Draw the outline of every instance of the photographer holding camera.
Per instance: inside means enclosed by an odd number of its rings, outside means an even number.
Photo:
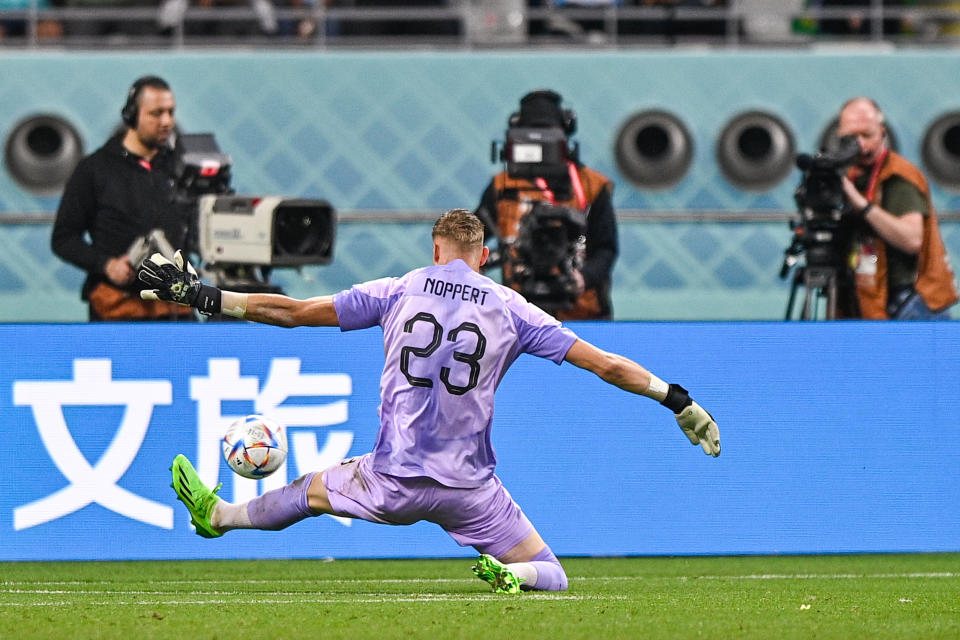
[[[158,248],[186,245],[191,211],[178,201],[175,157],[170,143],[174,132],[175,99],[169,85],[157,76],[146,76],[136,80],[129,90],[121,114],[126,129],[111,138],[99,149],[79,162],[64,190],[52,232],[51,245],[56,256],[88,272],[80,297],[89,303],[89,321],[124,320],[191,320],[195,318],[191,309],[168,302],[142,300],[138,292],[143,288],[135,276],[140,260]]]
[[[610,295],[611,273],[618,251],[616,221],[612,201],[613,183],[606,177],[580,163],[576,148],[568,146],[568,138],[576,129],[576,115],[561,107],[562,97],[551,90],[541,89],[527,94],[520,100],[520,109],[510,117],[504,156],[508,167],[493,178],[483,194],[476,213],[499,242],[499,263],[503,267],[503,283],[519,291],[532,302],[562,320],[612,319],[612,308]]]
[[[853,275],[852,302],[860,317],[866,319],[934,320],[949,319],[949,309],[958,299],[954,276],[940,235],[927,181],[919,169],[887,146],[883,112],[871,98],[857,97],[844,104],[839,115],[838,136],[854,136],[860,150],[853,165],[841,179],[848,209],[844,216],[852,223],[850,234],[850,266]]]

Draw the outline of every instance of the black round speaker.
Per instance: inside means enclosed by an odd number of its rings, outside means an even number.
[[[925,169],[938,184],[953,190],[960,190],[960,112],[956,111],[942,114],[928,127],[924,136],[921,147],[921,155]]]
[[[722,130],[716,145],[716,158],[723,174],[733,184],[743,189],[762,191],[775,186],[790,173],[794,162],[795,147],[793,134],[785,123],[774,115],[761,111],[749,111],[738,115],[731,119]]]
[[[663,189],[673,186],[687,174],[693,157],[693,143],[688,130],[681,120],[669,112],[658,110],[650,110],[635,114],[622,125],[615,139],[615,159],[620,172],[635,186],[647,189]]]
[[[39,114],[29,116],[18,123],[6,139],[4,159],[7,171],[18,184],[32,193],[43,196],[55,195],[61,191],[77,163],[83,156],[83,142],[75,128],[65,119],[56,115]]]

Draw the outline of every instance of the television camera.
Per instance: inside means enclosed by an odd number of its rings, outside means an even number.
[[[552,205],[543,201],[532,202],[530,211],[520,219],[518,234],[511,248],[514,259],[504,265],[504,280],[518,290],[529,301],[551,314],[570,308],[580,292],[575,273],[582,268],[585,251],[585,235],[586,217],[584,212],[570,207]]]
[[[786,252],[779,276],[784,279],[803,257],[805,262],[795,270],[786,312],[786,320],[791,318],[797,291],[802,285],[805,291],[803,308],[800,319],[815,319],[817,298],[826,297],[825,319],[836,318],[838,289],[841,285],[840,278],[846,275],[844,250],[850,229],[843,215],[847,208],[842,182],[843,176],[859,155],[859,146],[854,135],[839,138],[834,149],[813,155],[799,154],[796,158],[796,165],[803,173],[795,194],[799,217],[789,223],[794,236]]]
[[[582,268],[585,251],[586,212],[567,206],[559,206],[541,199],[543,184],[558,185],[556,193],[562,197],[569,188],[571,164],[577,161],[579,153],[578,144],[568,144],[567,135],[570,128],[555,126],[536,127],[509,126],[503,144],[493,141],[491,148],[491,162],[503,162],[510,178],[527,181],[524,186],[497,194],[498,199],[514,199],[526,212],[520,217],[516,237],[502,237],[496,225],[489,219],[484,219],[485,225],[495,233],[498,247],[488,262],[489,267],[502,266],[503,284],[519,291],[526,299],[552,314],[571,308],[580,292],[576,273]]]
[[[177,140],[177,198],[195,212],[190,251],[199,255],[203,272],[215,285],[245,292],[281,292],[280,288],[269,283],[270,270],[275,267],[296,267],[327,264],[332,260],[336,226],[336,212],[326,200],[302,199],[271,195],[261,196],[237,195],[230,187],[232,158],[221,152],[212,133],[180,135]]]
[[[569,162],[577,162],[579,154],[579,143],[568,144],[566,129],[559,127],[525,127],[517,126],[508,128],[502,145],[495,141],[491,145],[491,161],[495,163],[499,160],[505,163],[507,172],[511,177],[528,179],[564,177],[568,175]]]

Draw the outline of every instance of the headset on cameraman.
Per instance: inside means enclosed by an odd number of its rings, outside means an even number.
[[[128,91],[126,100],[120,112],[123,123],[132,129],[136,129],[138,125],[140,105],[139,100],[144,88],[149,87],[160,90],[171,91],[170,85],[166,81],[159,77],[154,75],[148,75],[137,79],[132,85]]]

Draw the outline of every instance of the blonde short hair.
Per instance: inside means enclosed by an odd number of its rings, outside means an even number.
[[[453,209],[443,213],[433,226],[432,235],[433,239],[442,238],[452,241],[464,249],[474,249],[482,247],[484,238],[484,226],[478,217],[468,210],[462,209]]]

